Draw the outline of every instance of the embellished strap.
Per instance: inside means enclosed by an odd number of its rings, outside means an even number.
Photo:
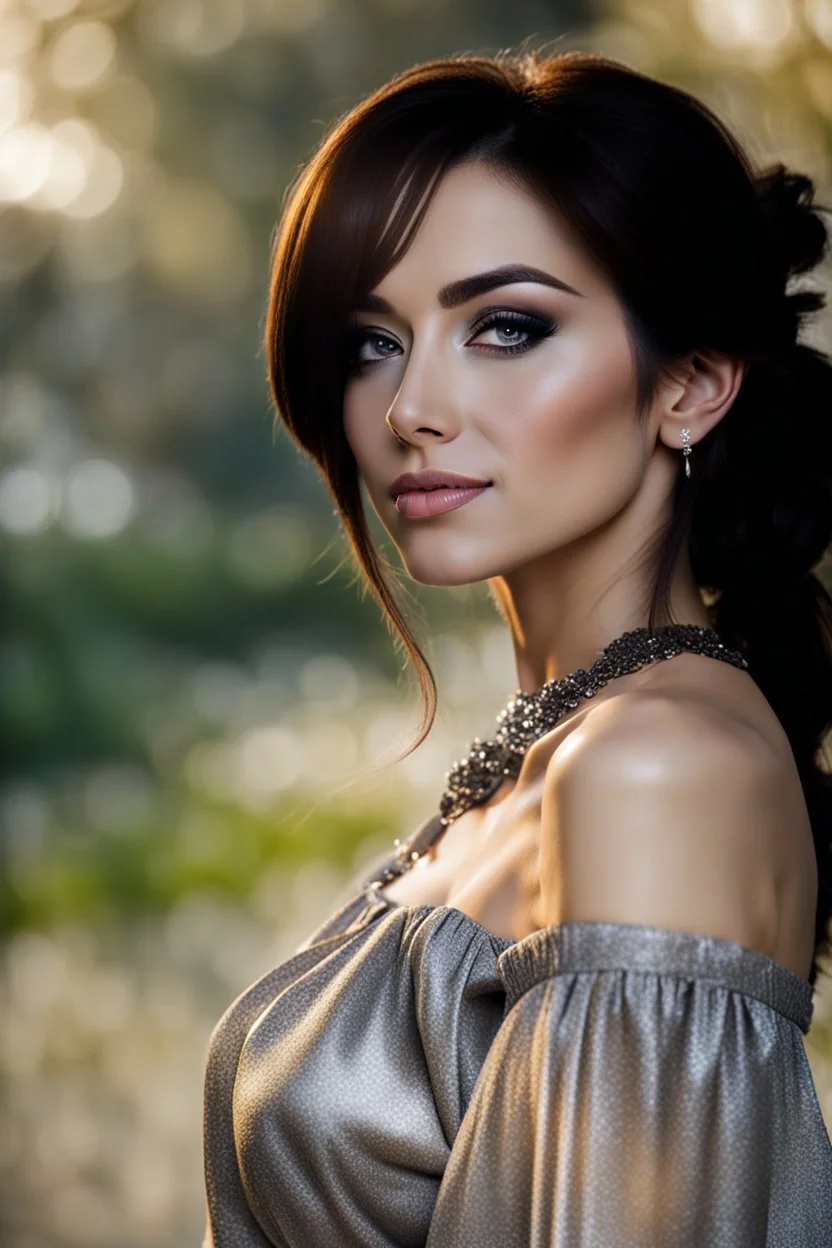
[[[671,624],[653,630],[643,627],[630,630],[609,642],[588,670],[580,668],[563,677],[550,680],[534,692],[524,693],[519,689],[497,717],[498,728],[491,740],[475,738],[467,756],[455,762],[447,773],[447,786],[440,800],[439,809],[446,825],[472,807],[486,801],[506,777],[518,777],[528,747],[581,701],[592,697],[607,684],[642,667],[687,651],[723,661],[742,669],[748,669],[748,662],[741,652],[727,647],[716,630],[710,627],[690,624]]]
[[[395,840],[396,852],[364,888],[381,887],[408,871],[456,818],[471,808],[484,804],[507,778],[518,778],[527,748],[581,701],[592,697],[609,682],[647,665],[687,651],[724,661],[743,670],[749,665],[742,653],[726,646],[715,628],[676,623],[653,630],[635,628],[610,641],[588,671],[581,668],[560,679],[549,680],[540,690],[526,695],[519,690],[497,717],[498,728],[493,739],[485,741],[476,736],[467,757],[453,763],[446,775],[447,786],[439,802],[439,813],[430,817],[403,842]]]
[[[364,888],[382,887],[406,872],[414,861],[423,855],[433,842],[439,838],[446,830],[439,814],[433,814],[403,842],[398,839],[393,843],[397,847],[391,860],[378,869],[372,879],[365,883]]]

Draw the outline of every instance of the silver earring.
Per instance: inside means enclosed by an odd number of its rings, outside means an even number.
[[[685,472],[687,477],[690,478],[690,468],[689,457],[691,453],[691,448],[689,444],[690,430],[687,428],[683,428],[680,435],[684,444],[683,449],[683,454],[685,458]]]

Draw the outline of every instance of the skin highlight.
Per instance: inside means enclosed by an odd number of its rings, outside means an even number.
[[[354,312],[353,371],[344,390],[344,430],[373,507],[397,547],[412,579],[436,586],[486,581],[512,635],[520,689],[530,691],[581,666],[589,667],[608,640],[645,622],[649,583],[648,548],[667,520],[670,491],[681,464],[681,428],[688,427],[693,448],[729,409],[745,372],[743,362],[705,350],[679,363],[640,423],[635,415],[635,364],[625,315],[611,285],[553,209],[482,162],[470,161],[448,170],[408,250],[371,293],[376,309]],[[470,503],[427,520],[410,520],[398,511],[388,489],[397,474],[429,468],[448,469],[494,482]],[[445,307],[437,296],[444,286],[506,265],[535,267],[573,289],[532,281],[506,284]],[[708,625],[708,618],[684,548],[669,601],[679,622]]]

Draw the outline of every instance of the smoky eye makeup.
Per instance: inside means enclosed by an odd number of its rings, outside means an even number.
[[[502,305],[491,305],[479,310],[466,334],[464,343],[478,354],[502,357],[524,353],[532,349],[541,341],[557,332],[559,325],[552,317]],[[362,372],[394,356],[402,344],[390,332],[352,319],[346,325],[342,341],[344,361],[351,372]],[[506,336],[503,342],[477,344],[476,340],[490,330]],[[362,352],[367,344],[380,353],[374,358],[362,357]]]
[[[481,344],[476,350],[492,354],[514,354],[529,350],[538,342],[549,337],[557,331],[559,325],[553,318],[516,309],[501,307],[493,307],[481,310],[471,332],[468,343],[473,345],[474,340],[487,331],[492,329],[499,333],[514,335],[501,344]],[[517,342],[517,335],[523,335],[523,341]]]
[[[350,366],[358,368],[379,361],[385,356],[380,356],[378,361],[361,359],[360,353],[365,343],[381,344],[397,349],[401,344],[386,331],[370,325],[364,325],[357,322],[348,322],[342,337],[342,351],[345,362]]]

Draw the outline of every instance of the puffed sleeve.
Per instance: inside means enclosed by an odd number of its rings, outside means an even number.
[[[655,927],[576,921],[545,929],[505,949],[497,962],[506,993],[505,1015],[479,1075],[438,1192],[426,1248],[742,1248],[829,1248],[832,1243],[832,1152],[802,1040],[812,1017],[811,983],[757,951],[729,940]]]

